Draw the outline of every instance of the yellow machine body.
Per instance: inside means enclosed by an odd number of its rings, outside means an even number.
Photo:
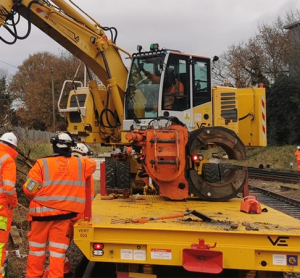
[[[221,253],[223,258],[220,268],[227,269],[283,272],[300,272],[299,258],[300,254],[299,248],[300,242],[299,228],[300,221],[268,207],[263,206],[269,211],[261,214],[248,214],[240,211],[241,199],[233,199],[227,202],[211,203],[190,199],[185,202],[170,202],[159,196],[133,196],[127,199],[102,200],[98,194],[93,203],[92,218],[91,222],[80,221],[75,225],[74,240],[76,244],[90,261],[147,265],[159,265],[182,266],[185,249],[196,249],[191,245],[199,243],[199,239],[203,239],[210,248],[200,248],[198,255],[203,254],[202,260],[197,260],[200,268],[205,264],[211,262],[204,259]],[[204,221],[192,214],[179,216],[188,209],[197,211],[211,219],[211,221]],[[103,244],[102,252],[96,251],[92,246],[96,243]],[[194,251],[190,251],[191,257]],[[191,263],[195,259],[191,258]]]
[[[259,88],[255,87],[249,88],[214,87],[213,87],[212,92],[213,114],[213,126],[223,126],[234,131],[243,142],[245,146],[258,146],[263,147],[267,145],[266,124],[266,103],[265,88]]]

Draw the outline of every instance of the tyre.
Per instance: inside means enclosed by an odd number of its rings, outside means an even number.
[[[203,169],[203,179],[208,182],[210,183],[219,182],[221,179],[220,171],[219,170],[219,165],[215,163],[204,163],[203,166],[202,171]]]
[[[108,188],[112,189],[117,187],[116,176],[116,162],[114,161],[109,161],[105,163],[106,177],[106,188]]]
[[[126,161],[116,161],[116,186],[117,188],[126,189],[130,189],[131,187],[131,178],[130,167],[130,163]]]

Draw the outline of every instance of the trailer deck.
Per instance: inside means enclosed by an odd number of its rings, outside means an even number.
[[[158,196],[133,196],[126,199],[121,198],[110,200],[102,200],[101,195],[97,195],[92,204],[92,218],[91,222],[79,221],[74,228],[74,240],[76,244],[90,261],[175,266],[183,266],[186,270],[211,273],[219,273],[224,269],[295,272],[300,272],[299,262],[300,250],[300,221],[294,218],[261,204],[267,211],[260,214],[249,214],[240,212],[241,199],[236,198],[226,202],[208,202],[191,199],[184,201],[170,201]],[[204,221],[198,214],[204,215]]]

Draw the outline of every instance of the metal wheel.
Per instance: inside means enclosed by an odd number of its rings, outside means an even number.
[[[188,169],[189,191],[201,199],[211,201],[226,201],[236,196],[243,188],[247,181],[247,167],[236,166],[226,163],[203,163],[202,175],[199,175],[195,168]],[[208,149],[212,146],[217,146],[223,149],[229,159],[234,160],[242,160],[246,159],[246,150],[243,143],[233,131],[222,127],[207,127],[205,128],[201,128],[190,133],[190,137],[187,146],[187,152],[189,156],[199,152],[199,151]]]

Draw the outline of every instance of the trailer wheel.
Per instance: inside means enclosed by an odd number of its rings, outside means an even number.
[[[130,163],[126,161],[116,161],[116,187],[123,189],[130,189],[131,187],[131,178],[130,167]]]
[[[105,163],[106,175],[106,188],[114,189],[117,185],[116,180],[116,162],[114,161],[109,161]]]

